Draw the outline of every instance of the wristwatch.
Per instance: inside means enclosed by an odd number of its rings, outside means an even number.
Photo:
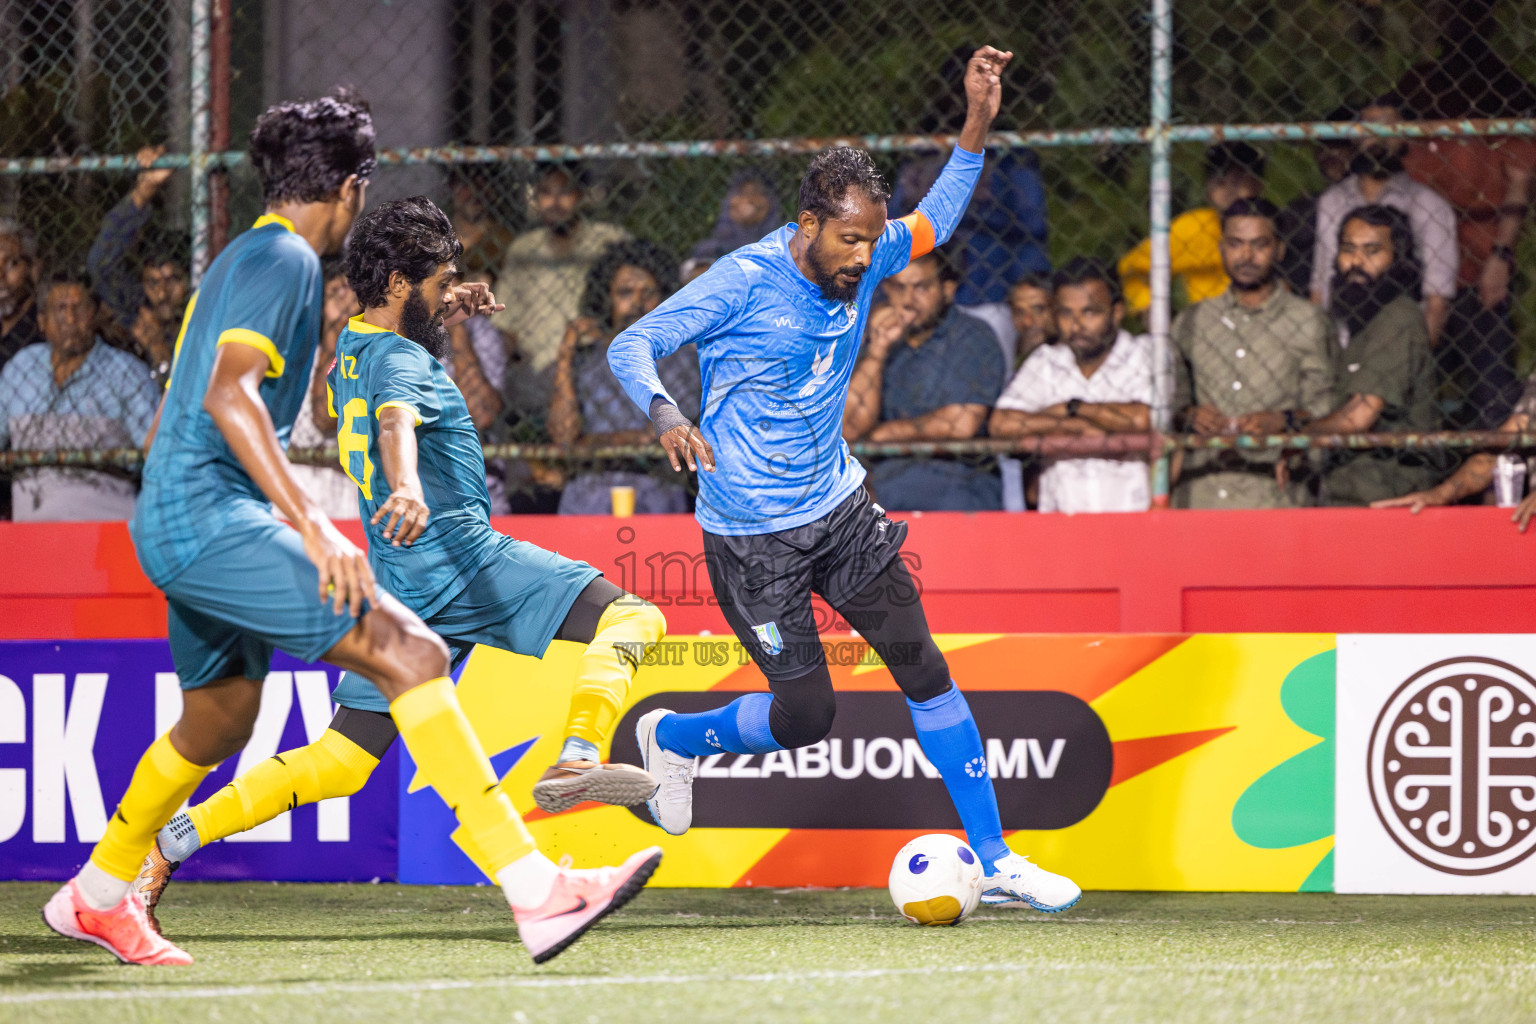
[[[1080,399],[1074,398],[1067,401],[1065,408],[1068,418],[1073,418],[1077,417],[1080,409],[1084,402]]]
[[[1289,433],[1297,433],[1300,429],[1297,416],[1294,410],[1286,409],[1283,413],[1285,429]]]
[[[1516,267],[1516,258],[1512,247],[1505,245],[1494,245],[1490,251],[1490,259],[1501,259],[1507,263],[1513,271]]]

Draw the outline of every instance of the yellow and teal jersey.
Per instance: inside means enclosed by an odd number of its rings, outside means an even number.
[[[232,242],[211,264],[184,317],[156,436],[146,462],[142,490],[130,528],[140,563],[150,580],[160,587],[184,570],[243,504],[268,501],[240,464],[203,405],[217,351],[224,344],[243,344],[265,353],[270,364],[259,393],[284,448],[307,389],[320,326],[323,285],[318,255],[285,218],[268,214]]]
[[[354,317],[337,340],[336,360],[327,377],[331,410],[337,417],[341,467],[358,487],[360,515],[368,535],[370,564],[380,585],[425,619],[433,615],[462,590],[479,568],[494,559],[504,538],[489,526],[490,507],[481,442],[461,393],[439,363],[418,344],[385,329],[370,325]],[[382,536],[387,519],[373,526],[367,522],[389,497],[390,487],[384,474],[378,444],[380,411],[394,406],[410,411],[416,423],[418,473],[430,516],[426,529],[413,545],[396,547]]]

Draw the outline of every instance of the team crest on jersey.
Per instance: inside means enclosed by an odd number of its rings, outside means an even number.
[[[780,654],[783,649],[782,638],[775,621],[771,621],[765,624],[752,626],[755,634],[766,653],[772,656]]]
[[[803,398],[811,397],[821,385],[825,384],[831,375],[835,353],[835,340],[824,355],[818,350],[813,358],[812,369],[812,380],[804,386],[798,393],[798,397]]]

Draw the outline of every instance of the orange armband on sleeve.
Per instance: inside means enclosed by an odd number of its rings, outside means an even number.
[[[909,260],[915,260],[931,252],[935,248],[936,238],[934,228],[925,215],[919,212],[915,212],[909,215],[899,218],[900,222],[907,225],[912,235],[912,245]]]

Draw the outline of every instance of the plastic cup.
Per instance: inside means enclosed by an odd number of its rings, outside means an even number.
[[[635,489],[631,486],[612,486],[610,490],[610,495],[612,515],[621,518],[626,518],[634,515],[635,505]]]
[[[1500,455],[1497,460],[1494,483],[1497,504],[1501,507],[1517,507],[1525,495],[1526,473],[1526,464],[1524,459],[1517,455],[1506,453]]]

